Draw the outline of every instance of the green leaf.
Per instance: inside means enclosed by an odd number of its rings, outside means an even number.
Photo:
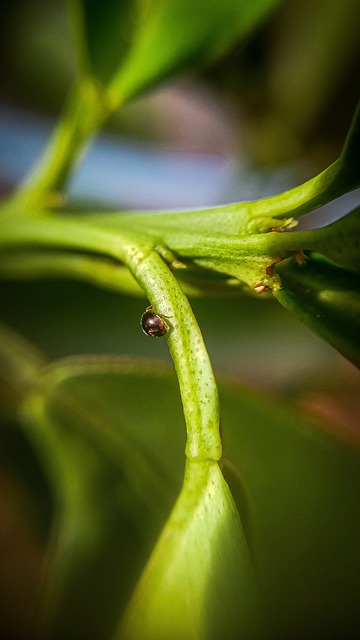
[[[39,391],[30,400],[24,420],[52,484],[57,506],[52,547],[49,551],[46,589],[52,605],[51,638],[110,638],[119,618],[180,489],[183,472],[184,426],[176,376],[160,363],[111,358],[72,359],[55,364],[39,381]],[[222,383],[220,389],[225,456],[223,471],[236,501],[245,532],[270,638],[307,637],[353,637],[360,632],[360,616],[358,601],[360,566],[359,541],[360,531],[360,453],[311,423],[299,411],[239,386]],[[220,562],[218,573],[208,585],[204,606],[213,625],[225,612],[227,599],[214,604],[213,584],[226,590],[247,556],[232,556],[235,539],[244,552],[243,540],[230,496],[214,462],[199,480],[203,487],[196,513],[205,517],[191,529],[190,521],[179,531],[173,531],[174,518],[165,530],[180,539],[188,526],[188,540],[195,540],[194,530],[211,524],[213,569]],[[195,573],[203,590],[206,575],[211,576],[206,531],[199,542],[199,563]],[[169,570],[175,581],[175,567],[186,581],[180,560],[186,558],[185,546],[169,554]],[[162,567],[166,561],[165,532],[159,542]],[[221,511],[210,516],[206,509],[218,502]],[[244,574],[241,570],[234,594],[239,594]],[[223,542],[221,553],[216,547],[216,540]]]
[[[248,35],[280,0],[256,0],[251,1],[226,0],[220,4],[215,0],[131,0],[100,3],[96,0],[72,0],[71,5],[81,66],[98,81],[108,88],[111,104],[121,104],[164,79],[186,69],[202,66],[224,54],[231,45]]]
[[[360,488],[360,452],[324,431],[322,427],[307,420],[300,410],[234,384],[220,384],[225,453],[230,462],[229,467],[225,465],[224,474],[235,497],[240,487],[247,497],[246,503],[242,494],[237,502],[246,534],[271,638],[327,638],[356,637],[360,632],[360,613],[358,605],[358,595],[360,587],[360,504],[358,499]]]
[[[50,638],[91,638],[104,640],[111,632],[180,490],[183,468],[183,454],[185,443],[182,415],[178,394],[172,380],[168,396],[161,365],[143,363],[140,368],[128,360],[82,358],[61,362],[45,371],[39,378],[37,389],[28,396],[23,416],[25,426],[51,485],[56,508],[44,587],[43,610],[46,632]],[[161,412],[156,388],[161,374]],[[158,420],[163,410],[172,418],[168,421]],[[139,403],[139,392],[143,397]]]
[[[175,507],[145,568],[121,625],[118,637],[122,640],[166,640],[170,637],[174,640],[216,640],[221,637],[225,640],[234,640],[238,638],[261,638],[265,637],[250,559],[239,516],[228,487],[216,462],[196,462],[188,460],[183,489]]]
[[[101,2],[97,0],[68,0],[78,58],[82,73],[93,77],[103,84],[106,85],[116,70],[127,50],[135,22],[139,17],[140,3],[133,0],[105,0]]]
[[[359,254],[360,242],[360,206],[340,219],[327,226],[305,232],[306,241],[302,243],[304,249],[311,249],[322,254],[340,266],[356,274],[360,274]],[[299,237],[301,239],[301,232],[298,233]]]
[[[339,160],[339,171],[337,179],[336,189],[338,193],[343,193],[348,190],[358,187],[360,182],[360,101],[357,106],[351,126],[345,142],[343,150]]]
[[[274,294],[280,303],[299,318],[303,322],[327,341],[354,364],[360,367],[360,347],[359,343],[360,327],[360,280],[359,276],[339,267],[322,256],[315,254],[310,254],[305,265],[300,266],[290,261],[286,261],[278,267],[281,276],[282,288]]]
[[[236,0],[227,0],[219,5],[217,0],[133,0],[68,0],[80,69],[80,75],[73,90],[69,95],[62,117],[43,155],[23,183],[13,199],[23,210],[37,214],[45,206],[58,206],[61,200],[59,196],[71,172],[90,139],[100,128],[113,111],[139,93],[181,70],[201,66],[223,54],[232,44],[249,33],[257,24],[280,0],[247,0],[240,3]]]

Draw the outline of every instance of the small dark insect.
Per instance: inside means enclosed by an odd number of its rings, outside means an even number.
[[[147,335],[154,338],[162,337],[168,332],[169,328],[165,321],[163,319],[162,315],[155,313],[152,306],[148,306],[142,315],[140,323],[142,328],[143,332]]]

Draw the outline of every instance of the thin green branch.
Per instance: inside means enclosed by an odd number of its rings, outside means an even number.
[[[143,296],[143,292],[130,273],[128,268],[114,259],[88,254],[83,254],[78,252],[62,251],[24,250],[26,251],[6,252],[2,253],[0,261],[0,277],[12,279],[61,278],[68,278],[87,282],[93,285],[117,291],[128,295]]]
[[[81,79],[69,94],[63,113],[41,157],[14,195],[14,199],[32,208],[59,205],[61,201],[61,193],[71,173],[85,151],[90,142],[91,138],[103,124],[110,112],[105,100],[103,92],[91,81],[87,79]]]
[[[129,216],[123,216],[122,222],[130,227],[142,225],[144,230],[151,234],[186,230],[191,227],[199,233],[205,232],[240,235],[244,235],[268,232],[274,228],[288,229],[296,225],[292,218],[301,216],[360,186],[360,159],[359,155],[360,143],[360,103],[359,103],[342,152],[339,158],[321,173],[304,183],[280,194],[256,200],[192,211],[133,213]],[[107,225],[116,225],[116,214],[92,213],[93,217]]]

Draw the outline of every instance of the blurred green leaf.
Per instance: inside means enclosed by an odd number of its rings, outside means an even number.
[[[360,241],[360,207],[357,207],[346,215],[327,226],[303,232],[307,238],[307,242],[303,243],[303,248],[312,250],[322,254],[339,266],[353,273],[360,275],[359,253]],[[301,238],[302,231],[297,234]]]
[[[72,20],[76,46],[80,68],[83,74],[92,76],[105,85],[110,79],[120,63],[129,45],[129,40],[134,27],[134,22],[139,16],[140,3],[133,0],[102,0],[68,0],[69,9]]]
[[[224,474],[236,498],[239,485],[247,497],[246,505],[242,494],[237,504],[245,529],[259,589],[272,638],[327,638],[356,637],[360,631],[360,613],[358,605],[358,595],[360,588],[360,505],[359,501],[360,479],[360,451],[350,447],[307,420],[300,411],[233,384],[222,384],[220,388],[224,434],[225,454],[231,464],[224,467]]]
[[[266,71],[259,75],[258,86],[251,80],[258,92],[257,104],[261,104],[261,115],[256,114],[256,103],[252,94],[250,106],[255,105],[255,121],[250,121],[249,151],[256,154],[258,161],[285,165],[287,161],[301,157],[317,144],[318,152],[324,156],[320,149],[326,135],[327,144],[336,148],[342,134],[343,117],[358,95],[359,84],[355,79],[358,66],[360,6],[356,0],[344,0],[340,2],[333,0],[292,0],[284,5],[272,23],[264,46],[263,61]]]
[[[345,192],[346,190],[350,190],[359,186],[360,180],[360,101],[357,106],[349,132],[346,139],[342,153],[339,160],[340,166],[339,174],[337,179],[339,192]]]
[[[360,367],[360,280],[359,276],[340,267],[322,256],[315,254],[310,254],[305,264],[300,266],[291,261],[286,261],[277,267],[281,276],[282,288],[274,294],[278,301],[314,331],[326,340],[354,364]],[[348,251],[345,245],[344,252]]]
[[[179,492],[183,473],[184,425],[175,375],[158,363],[105,358],[76,358],[53,365],[39,382],[39,391],[30,398],[25,417],[27,427],[52,483],[57,502],[53,541],[48,560],[48,594],[53,614],[52,638],[107,638],[119,617]],[[360,453],[308,422],[299,412],[243,388],[223,383],[220,387],[225,455],[224,472],[236,501],[243,524],[270,635],[274,638],[305,637],[354,637],[360,630],[358,595],[360,584],[360,554],[358,542],[360,533]]]
[[[0,502],[1,526],[0,549],[0,637],[5,640],[16,639],[39,640],[39,594],[43,579],[45,555],[52,513],[52,507],[46,481],[42,473],[35,453],[21,427],[13,422],[7,422],[0,415]]]
[[[122,640],[166,640],[170,638],[174,640],[217,640],[221,637],[225,640],[235,640],[239,638],[266,638],[249,553],[242,527],[233,499],[217,462],[188,460],[182,491],[174,509],[146,566],[121,625],[118,637]]]
[[[226,0],[220,4],[215,0],[131,0],[100,3],[96,0],[72,0],[70,6],[74,20],[76,37],[81,66],[108,89],[111,104],[121,104],[176,72],[201,66],[223,55],[230,46],[250,33],[257,25],[282,0]]]
[[[51,544],[48,553],[44,598],[46,638],[91,638],[104,640],[111,632],[180,490],[183,470],[183,454],[185,440],[179,396],[175,392],[173,381],[166,383],[160,365],[144,363],[139,368],[130,361],[85,358],[58,364],[49,369],[39,380],[38,390],[29,396],[24,413],[25,424],[51,484],[56,508]],[[172,416],[170,421],[161,421],[160,415]],[[156,392],[160,374],[161,393]],[[166,387],[170,387],[169,400]],[[139,403],[139,392],[143,397]]]

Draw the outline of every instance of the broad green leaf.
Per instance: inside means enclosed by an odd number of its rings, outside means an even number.
[[[38,211],[48,206],[59,205],[59,195],[90,139],[100,128],[112,112],[138,94],[180,71],[196,68],[220,56],[233,44],[248,34],[280,0],[226,0],[220,4],[215,0],[104,0],[68,0],[79,61],[80,73],[78,80],[66,103],[62,117],[43,155],[17,191],[7,209],[11,209],[15,201],[22,212]]]
[[[166,505],[177,497],[183,475],[184,425],[175,375],[159,364],[118,358],[81,358],[56,363],[39,382],[40,390],[29,404],[25,417],[27,427],[57,496],[57,508],[53,544],[48,560],[48,589],[56,587],[52,637],[107,639],[120,615],[170,510]],[[243,525],[270,638],[355,637],[360,631],[358,596],[360,585],[360,557],[358,540],[360,535],[360,453],[307,421],[300,412],[247,389],[223,383],[220,387],[225,454],[224,475],[236,500]],[[221,513],[213,515],[228,526],[218,530],[224,540],[234,529],[241,549],[243,543],[226,485],[214,466],[215,483],[213,487],[204,479],[204,500],[200,499],[198,513],[210,518],[205,508],[214,494],[223,499]],[[170,553],[169,570],[174,567],[182,552],[180,548],[177,555]],[[160,539],[161,563],[165,562],[166,539]],[[207,530],[200,544],[199,558],[203,557],[202,545],[207,545]],[[160,478],[160,494],[152,481]],[[242,564],[239,558],[234,563],[234,569]],[[215,618],[221,614],[214,605]],[[207,553],[203,565],[209,567]],[[190,526],[189,539],[195,540]]]
[[[266,101],[262,121],[257,121],[254,144],[258,161],[285,162],[296,148],[297,158],[307,152],[306,147],[314,136],[319,140],[319,134],[326,129],[326,113],[336,128],[341,119],[337,112],[356,98],[359,86],[349,78],[350,93],[344,96],[341,87],[345,87],[346,77],[357,64],[359,47],[360,4],[353,0],[332,1],[322,0],[310,1],[288,2],[275,21],[274,28],[267,46],[266,69],[266,83],[261,89],[262,100]],[[328,142],[334,137],[334,128],[328,130]]]
[[[105,0],[101,2],[97,0],[68,0],[80,68],[83,74],[92,76],[105,85],[108,82],[116,70],[129,46],[129,41],[134,28],[134,24],[139,19],[140,9],[140,3],[135,0]]]
[[[329,225],[324,227],[304,232],[303,249],[307,248],[322,254],[340,266],[356,274],[360,274],[359,254],[360,240],[360,206],[343,217]],[[301,239],[301,231],[297,235]]]
[[[218,0],[131,0],[100,3],[96,0],[72,0],[70,6],[74,22],[77,43],[82,68],[107,88],[111,104],[121,104],[164,79],[186,69],[199,67],[223,55],[232,44],[248,35],[280,0],[226,0],[219,4]]]
[[[94,362],[87,358],[62,363],[49,369],[39,380],[38,389],[27,398],[23,420],[51,485],[56,508],[51,544],[48,553],[44,590],[43,613],[47,638],[91,638],[103,640],[109,636],[163,524],[180,490],[185,442],[179,398],[173,392],[168,403],[162,374],[160,397],[156,392],[156,382],[162,367],[144,363],[139,370],[131,361],[113,361],[101,358]],[[168,421],[157,421],[167,405]],[[139,392],[145,397],[139,403]]]
[[[170,637],[174,640],[216,640],[221,637],[225,640],[236,640],[242,638],[264,638],[265,634],[248,550],[237,510],[228,487],[216,462],[197,462],[188,460],[183,489],[175,507],[146,566],[121,625],[118,636],[119,640],[166,640]]]
[[[5,640],[14,639],[38,640],[39,636],[39,591],[42,584],[46,546],[48,541],[49,527],[53,513],[47,485],[39,467],[38,460],[21,427],[13,420],[8,422],[3,415],[3,397],[1,393],[0,436],[0,501],[1,507],[0,570],[0,637]]]
[[[360,481],[360,452],[325,432],[321,426],[312,424],[297,410],[234,384],[222,384],[220,388],[224,434],[225,454],[231,463],[224,466],[224,474],[235,496],[239,482],[248,499],[245,505],[242,494],[237,502],[247,538],[271,638],[325,638],[356,637],[360,632],[360,613],[358,605],[358,595],[360,588],[360,505],[359,501]],[[233,477],[237,483],[234,488]]]
[[[339,164],[340,164],[336,187],[337,191],[341,193],[345,191],[359,186],[360,178],[360,171],[359,167],[360,163],[360,103],[359,101],[342,153],[339,160]]]
[[[286,261],[278,267],[281,276],[282,288],[274,294],[280,303],[293,313],[303,322],[326,340],[352,362],[360,367],[360,347],[359,343],[360,329],[360,280],[359,276],[339,267],[322,256],[315,254],[310,254],[304,265],[300,266],[290,261]],[[344,252],[348,251],[345,244]]]

